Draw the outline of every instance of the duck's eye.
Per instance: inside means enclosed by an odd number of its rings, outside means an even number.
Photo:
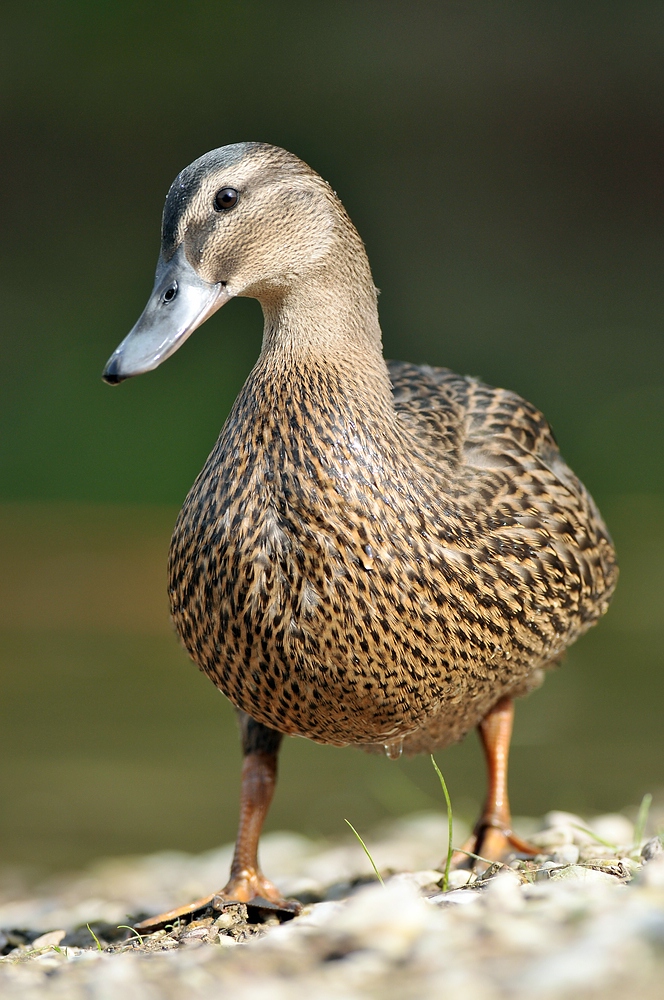
[[[215,196],[214,203],[216,210],[221,211],[232,209],[237,203],[239,199],[239,192],[235,189],[230,187],[226,187],[219,190]]]

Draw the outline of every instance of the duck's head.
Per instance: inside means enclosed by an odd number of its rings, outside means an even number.
[[[239,143],[210,151],[181,171],[168,192],[163,214],[161,248],[153,291],[139,320],[108,361],[102,377],[111,384],[153,369],[172,354],[211,315],[234,296],[251,296],[265,302],[282,295],[312,272],[321,269],[341,234],[356,233],[330,186],[295,155],[264,143]]]

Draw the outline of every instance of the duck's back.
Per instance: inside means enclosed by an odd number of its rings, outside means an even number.
[[[616,581],[612,542],[590,496],[561,459],[549,427],[537,410],[514,394],[441,369],[389,363],[396,416],[389,429],[369,416],[363,437],[335,412],[328,374],[309,373],[298,387],[276,379],[262,402],[259,375],[248,382],[177,522],[171,554],[171,594],[174,620],[191,655],[236,705],[272,728],[329,743],[383,744],[405,740],[406,751],[432,749],[459,740],[503,694],[516,694],[538,684],[543,669],[604,612]]]

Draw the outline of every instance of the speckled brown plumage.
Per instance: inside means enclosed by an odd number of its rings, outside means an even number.
[[[503,694],[522,693],[542,681],[542,670],[605,611],[617,575],[611,542],[591,498],[562,460],[547,424],[534,408],[514,394],[438,369],[390,363],[394,405],[390,414],[363,409],[364,386],[354,373],[324,366],[268,365],[263,359],[252,373],[178,519],[171,550],[170,590],[175,623],[191,656],[234,703],[271,728],[331,744],[385,744],[404,738],[407,753],[440,748],[461,738]]]
[[[280,897],[259,871],[256,855],[258,835],[274,786],[279,734],[297,734],[324,743],[420,752],[444,748],[481,722],[491,791],[471,849],[490,831],[493,852],[527,846],[512,835],[506,793],[506,758],[512,719],[511,698],[535,687],[569,644],[605,613],[618,573],[610,537],[589,494],[562,459],[548,424],[535,408],[515,394],[442,369],[383,360],[375,290],[363,244],[331,187],[294,155],[264,144],[246,143],[214,150],[183,170],[167,195],[155,290],[140,321],[110,359],[104,377],[113,383],[156,366],[212,311],[237,294],[259,298],[266,318],[262,351],[176,521],[170,556],[170,595],[174,622],[193,659],[242,712],[245,772],[241,831],[225,898]],[[221,211],[215,195],[229,186],[233,211]]]

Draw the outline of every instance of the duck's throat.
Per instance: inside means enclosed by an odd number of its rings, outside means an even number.
[[[268,382],[277,383],[286,380],[297,396],[306,391],[306,384],[314,373],[319,387],[327,386],[327,402],[343,411],[349,408],[358,419],[364,416],[387,418],[393,411],[391,384],[382,352],[382,340],[376,302],[376,291],[371,280],[360,281],[356,280],[310,280],[261,298],[264,315],[264,333],[261,353],[257,368]]]

